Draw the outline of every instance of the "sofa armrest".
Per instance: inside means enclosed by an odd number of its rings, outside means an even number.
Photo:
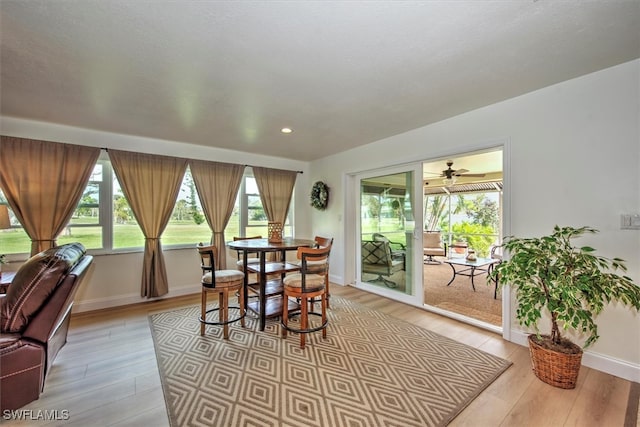
[[[0,333],[0,352],[1,354],[1,350],[9,347],[15,344],[21,339],[21,335],[16,333],[17,334],[10,334]]]
[[[45,350],[42,345],[22,338],[19,334],[2,334],[1,340],[7,346],[0,348],[0,390],[0,411],[17,409],[38,398],[44,384],[45,360]]]

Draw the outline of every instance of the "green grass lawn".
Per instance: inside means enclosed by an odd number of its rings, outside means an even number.
[[[211,236],[211,232],[206,222],[198,225],[191,221],[171,221],[162,236],[161,241],[163,246],[178,245],[195,245],[199,242],[209,243]],[[103,247],[102,240],[102,228],[97,226],[90,227],[71,227],[65,230],[57,241],[58,245],[73,242],[80,242],[88,249],[99,249]],[[137,224],[115,224],[113,233],[114,239],[113,249],[133,248],[144,248],[144,235]],[[23,229],[0,230],[0,254],[30,253],[31,241]],[[231,221],[225,232],[226,240],[232,240],[234,236],[239,236],[238,223]],[[251,229],[247,233],[251,235],[261,235],[267,237],[267,227],[262,225]],[[73,221],[75,224],[82,223]],[[83,223],[92,224],[88,221]]]
[[[363,219],[362,222],[361,229],[362,240],[371,240],[372,233],[379,233],[384,235],[391,241],[401,243],[406,245],[406,232],[397,218],[383,218],[381,219]]]

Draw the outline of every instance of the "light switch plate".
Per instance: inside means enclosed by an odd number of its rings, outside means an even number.
[[[640,214],[622,214],[621,217],[621,229],[635,229],[640,230]]]

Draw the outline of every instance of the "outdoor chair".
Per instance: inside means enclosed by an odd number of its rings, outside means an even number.
[[[406,260],[406,245],[402,243],[390,241],[387,237],[382,234],[378,233],[372,233],[372,240],[375,241],[387,242],[391,251],[392,257],[395,260],[402,261],[402,269],[405,270]]]
[[[394,259],[392,255],[389,242],[385,241],[363,241],[361,254],[362,256],[362,273],[377,274],[379,277],[369,282],[382,282],[388,287],[393,288],[398,287],[396,283],[386,278],[391,276],[395,273],[404,269],[404,260]]]
[[[434,257],[437,256],[445,257],[447,253],[447,248],[446,244],[442,242],[441,232],[437,231],[423,231],[423,246],[424,264],[441,264],[441,261],[436,260]]]
[[[502,246],[500,245],[493,245],[490,249],[490,258],[493,259],[498,260],[498,263],[490,264],[488,268],[488,275],[491,275],[495,267],[501,263],[503,259]],[[497,294],[499,278],[497,276],[495,279],[496,284],[494,292],[494,299],[497,299]]]

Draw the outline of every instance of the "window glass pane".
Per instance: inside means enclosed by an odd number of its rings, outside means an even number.
[[[63,230],[62,234],[57,237],[57,244],[60,245],[68,243],[79,242],[87,249],[98,249],[102,248],[102,226],[90,226],[88,227],[67,227]]]
[[[0,230],[0,254],[19,254],[30,253],[31,242],[28,236],[15,217],[10,207],[9,210],[9,214],[10,222],[12,227],[10,229]],[[1,191],[0,190],[0,204],[7,204]]]
[[[240,196],[241,198],[240,191],[237,195],[233,211],[225,229],[225,236],[226,240],[231,240],[235,237],[240,237]]]
[[[124,195],[114,173],[113,178],[113,249],[144,247],[144,236],[134,217],[130,206]]]
[[[69,225],[90,224],[100,224],[99,209],[99,202],[100,184],[96,182],[90,182],[85,189],[77,208],[74,212]]]
[[[255,178],[250,176],[246,176],[248,177],[245,177],[245,184],[246,188],[244,193],[249,194],[259,195],[258,187]]]
[[[248,219],[245,231],[245,236],[253,236],[260,235],[264,237],[267,237],[268,223],[267,218],[262,205],[260,198],[258,194],[247,194],[247,203]]]
[[[244,183],[245,192],[244,197],[247,212],[245,224],[242,220],[242,215],[239,215],[240,222],[239,229],[245,229],[244,236],[253,236],[260,235],[267,238],[268,232],[268,220],[261,201],[257,184],[254,177],[246,175]],[[293,236],[293,225],[291,219],[291,210],[294,205],[293,197],[290,206],[290,210],[285,220],[285,224],[283,229],[283,233],[285,237]],[[239,208],[241,214],[242,205]]]
[[[469,248],[474,249],[478,256],[485,257],[489,256],[490,245],[498,244],[499,234],[499,192],[487,192],[485,193],[465,193],[446,196],[431,196],[428,200],[428,217],[431,224],[438,223],[434,229],[442,230],[444,239],[449,245],[464,244]]]
[[[100,216],[100,200],[101,184],[103,173],[103,163],[97,163],[94,168],[76,209],[73,213],[69,222],[57,239],[57,245],[74,242],[79,242],[83,244],[86,249],[97,249],[102,248],[102,235],[103,231]]]
[[[189,168],[187,168],[170,221],[162,235],[161,241],[163,245],[171,245],[184,244],[195,245],[199,242],[209,242],[211,237],[211,232],[204,215],[193,179]]]

